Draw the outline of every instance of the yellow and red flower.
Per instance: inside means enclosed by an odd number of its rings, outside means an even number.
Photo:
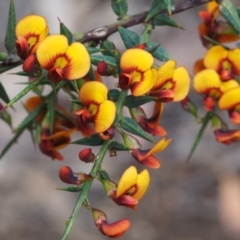
[[[221,46],[217,45],[209,49],[205,56],[203,60],[204,64],[204,66],[208,69],[213,69],[217,72],[218,72],[222,81],[232,79],[236,76],[240,75],[240,64],[239,66],[240,58],[240,48],[236,48],[229,50],[228,50]]]
[[[234,124],[240,124],[240,86],[237,87],[225,92],[219,100],[219,108],[222,110],[228,110],[229,115],[231,120]]]
[[[216,1],[212,1],[207,4],[207,10],[205,11],[200,11],[199,14],[200,18],[202,19],[203,23],[199,25],[199,29],[198,27],[200,37],[202,42],[205,47],[209,47],[212,46],[212,43],[208,41],[205,37],[206,36],[216,41],[221,43],[225,43],[235,41],[239,39],[238,35],[236,34],[230,25],[226,23],[221,21],[217,21],[216,18],[219,14],[219,5]]]
[[[163,138],[153,146],[153,148],[147,150],[137,149],[131,149],[131,153],[132,155],[139,163],[152,168],[159,168],[161,165],[159,161],[153,154],[163,151],[169,144],[171,141],[171,139],[167,139]]]
[[[124,219],[117,221],[113,223],[108,223],[108,220],[106,214],[102,211],[98,209],[92,208],[91,209],[95,225],[102,234],[107,236],[111,238],[117,238],[121,236],[127,231],[130,226],[130,222],[128,219]]]
[[[143,95],[147,93],[153,86],[156,80],[156,73],[157,73],[156,69],[151,68],[154,62],[154,59],[151,54],[146,51],[142,49],[135,48],[133,49],[129,49],[125,51],[121,57],[120,62],[120,67],[122,72],[119,77],[119,87],[123,89],[131,89],[132,95],[137,96]]]
[[[114,195],[113,193],[112,199],[119,205],[120,205],[134,209],[136,209],[136,205],[141,198],[143,197],[146,192],[150,182],[150,177],[149,173],[146,169],[141,172],[138,175],[137,170],[134,166],[130,166],[123,174],[121,177],[115,193]]]
[[[35,53],[37,48],[42,40],[46,38],[48,34],[48,29],[46,21],[42,16],[34,15],[30,15],[23,18],[17,23],[16,28],[16,38],[17,36],[16,44],[17,52],[20,58],[24,60],[29,56]]]
[[[103,132],[110,128],[113,123],[114,119],[115,119],[116,109],[115,103],[109,100],[107,100],[108,89],[107,88],[104,84],[100,82],[93,81],[91,82],[86,82],[81,88],[79,92],[79,98],[82,103],[85,107],[76,113],[76,114],[81,115],[80,116],[85,123],[93,122],[95,131],[99,133]]]
[[[153,96],[156,96],[159,100],[163,102],[176,101],[180,101],[185,98],[188,93],[190,86],[190,79],[189,75],[187,71],[184,67],[180,67],[176,68],[176,62],[173,60],[169,60],[161,66],[157,72],[157,79],[155,83],[151,89],[149,94]]]
[[[240,141],[240,130],[227,130],[219,129],[215,129],[214,132],[215,137],[216,141],[224,144],[229,145],[233,142],[235,142]]]
[[[154,109],[152,116],[149,118],[147,118],[145,113],[143,109],[140,107],[134,108],[130,108],[130,112],[132,117],[142,128],[142,129],[151,134],[155,136],[155,135],[160,136],[165,136],[166,134],[166,130],[162,128],[159,124],[159,123],[163,109],[163,103],[161,102],[155,102]]]
[[[197,93],[205,95],[204,100],[204,106],[206,111],[212,111],[216,104],[216,103],[222,95],[224,93],[233,88],[235,88],[239,86],[238,82],[236,80],[232,79],[224,82],[222,81],[221,80],[219,75],[215,70],[211,69],[206,69],[201,71],[196,74],[193,80],[193,87]]]
[[[44,39],[39,45],[37,49],[36,56],[37,54],[37,59],[42,68],[48,70],[48,78],[53,81],[56,82],[60,81],[64,79],[70,80],[74,80],[82,77],[86,75],[90,68],[90,56],[84,45],[78,42],[75,42],[68,46],[68,41],[66,37],[62,35],[51,35]]]

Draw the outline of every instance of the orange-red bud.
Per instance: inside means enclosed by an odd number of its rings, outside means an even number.
[[[110,66],[104,61],[100,61],[97,66],[97,73],[102,76],[110,76],[114,74],[114,69]]]
[[[101,133],[99,133],[99,135],[102,139],[106,141],[107,140],[112,139],[115,135],[115,129],[112,127],[111,127],[105,131]]]
[[[92,152],[92,149],[90,148],[86,148],[82,150],[79,152],[79,159],[86,163],[94,162],[95,158],[95,156]]]
[[[37,61],[36,56],[37,55],[33,54],[29,56],[25,59],[25,60],[22,67],[24,72],[34,75],[38,75],[40,72],[40,67]]]

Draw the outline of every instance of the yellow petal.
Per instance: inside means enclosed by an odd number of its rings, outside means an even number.
[[[145,156],[145,157],[148,156],[152,155],[158,152],[162,151],[168,146],[171,141],[171,139],[167,139],[166,141],[166,138],[164,138],[162,139],[154,145],[152,149],[150,149],[146,155]]]
[[[76,42],[69,46],[66,52],[66,55],[70,61],[69,62],[67,66],[64,70],[64,78],[70,80],[72,80],[80,78],[86,75],[90,68],[90,56],[84,45],[80,43]]]
[[[41,17],[43,16],[35,15],[30,15],[23,18],[17,23],[16,28],[16,36],[18,37],[22,36],[21,37],[29,38],[30,35],[40,36],[39,42],[40,41],[47,36],[48,32],[47,24],[45,18]]]
[[[227,92],[228,91],[231,89],[238,87],[239,87],[239,85],[237,81],[233,79],[226,81],[224,81],[220,87],[220,91],[223,93]]]
[[[96,132],[100,133],[105,131],[113,124],[115,117],[116,112],[116,108],[115,103],[109,100],[107,100],[105,101],[99,105],[97,113],[93,116],[94,128]]]
[[[197,92],[201,94],[205,94],[209,93],[212,89],[219,89],[221,85],[221,81],[219,76],[215,70],[211,69],[205,69],[196,74],[193,80],[193,86],[196,92]]]
[[[125,170],[125,171],[121,177],[119,181],[119,182],[116,193],[116,198],[117,198],[125,193],[132,187],[137,183],[138,176],[136,168],[134,166],[130,166],[129,168]]]
[[[194,75],[201,71],[205,69],[205,68],[204,64],[203,59],[199,59],[195,62],[194,66],[194,70],[193,68]]]
[[[177,63],[173,60],[169,60],[160,67],[157,73],[157,79],[154,85],[153,90],[160,89],[165,83],[167,81],[171,79],[172,79],[175,70],[176,64]]]
[[[141,72],[144,72],[151,68],[151,67],[153,64],[154,60],[151,54],[144,50],[134,48],[136,49],[129,49],[125,51],[121,57],[120,62],[120,66],[124,74],[125,73],[129,73],[133,71],[133,70],[137,70]]]
[[[204,58],[204,63],[205,67],[211,69],[215,69],[217,72],[221,66],[220,65],[222,60],[227,58],[228,52],[224,47],[218,45],[209,49],[207,53]]]
[[[219,108],[222,110],[229,110],[233,108],[238,104],[240,104],[240,97],[239,99],[240,93],[240,87],[238,87],[230,90],[223,94],[221,98],[220,97],[218,104],[219,102]]]
[[[153,86],[156,80],[157,72],[157,70],[155,69],[150,69],[146,71],[142,74],[142,75],[140,80],[132,84],[130,88],[131,88],[132,95],[136,96],[140,96],[146,94]]]
[[[236,49],[229,50],[228,54],[228,58],[232,64],[233,70],[234,73],[238,75],[240,75],[240,49],[238,48],[234,48]]]
[[[81,88],[79,92],[79,98],[82,103],[86,106],[89,106],[91,103],[100,104],[106,100],[107,98],[108,89],[103,83],[95,81],[90,81],[92,82],[86,82]]]
[[[187,69],[183,67],[180,67],[176,69],[173,76],[174,87],[173,88],[174,96],[174,100],[172,101],[180,101],[186,97],[189,91],[190,85],[190,79]]]
[[[150,181],[150,176],[148,170],[144,169],[146,170],[143,170],[139,175],[138,173],[137,183],[137,187],[136,185],[137,191],[134,192],[131,196],[136,199],[139,200],[143,197],[148,188]]]
[[[36,52],[38,61],[41,66],[45,69],[50,69],[54,67],[58,58],[60,58],[59,59],[56,65],[61,66],[62,63],[59,60],[61,61],[65,61],[64,67],[67,63],[67,59],[65,58],[64,57],[66,52],[68,48],[68,41],[66,37],[62,35],[50,35],[41,42],[38,47]]]
[[[216,17],[219,13],[219,4],[217,2],[213,1],[212,1],[208,3],[207,6],[207,12],[211,14],[214,20]]]

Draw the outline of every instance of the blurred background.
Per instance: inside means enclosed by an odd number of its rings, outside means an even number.
[[[131,222],[131,227],[121,239],[172,240],[229,240],[240,239],[240,162],[239,145],[224,146],[216,142],[210,128],[205,132],[202,140],[189,164],[186,164],[186,158],[193,142],[200,127],[191,116],[182,110],[179,103],[167,103],[160,123],[168,132],[168,137],[173,139],[169,147],[158,155],[163,167],[156,170],[149,169],[151,176],[151,183],[147,193],[139,203],[136,211],[115,205],[111,200],[107,198],[100,183],[94,182],[90,194],[90,202],[93,207],[103,210],[111,223],[122,218],[129,218]],[[58,179],[58,173],[61,166],[68,165],[76,172],[81,171],[88,173],[91,167],[78,161],[78,153],[83,147],[72,145],[61,151],[66,159],[62,162],[54,161],[41,154],[38,148],[33,145],[29,132],[25,132],[19,140],[4,157],[0,163],[0,240],[41,240],[55,240],[60,239],[65,227],[65,222],[71,213],[77,198],[78,194],[59,191],[55,188],[66,186]],[[68,1],[60,0],[42,1],[16,0],[15,4],[18,20],[28,14],[40,14],[46,18],[51,33],[59,33],[59,27],[58,16],[72,32],[84,32],[116,21],[116,17],[112,11],[110,1],[104,0],[83,1],[73,0]],[[192,76],[193,63],[205,54],[206,50],[202,47],[197,31],[200,20],[198,16],[198,10],[204,9],[204,5],[172,16],[185,30],[166,27],[157,27],[152,36],[152,40],[159,43],[169,52],[171,57],[177,61],[178,66],[186,66]],[[96,228],[92,220],[91,214],[83,208],[69,236],[68,240],[79,239],[106,239]],[[139,171],[143,169],[128,153],[120,153],[117,157],[104,159],[103,168],[108,171],[113,180],[117,182],[125,169],[132,164],[136,165]],[[10,75],[9,72],[17,72],[22,68],[16,68],[5,74],[0,75],[0,80],[6,88],[11,99],[24,87],[17,82],[27,81],[23,77]],[[0,1],[0,50],[2,50],[7,22],[9,1]],[[24,101],[32,94],[28,94],[24,99],[14,105],[15,110],[10,110],[13,117],[13,124],[15,128],[27,114],[22,106]],[[130,0],[128,14],[135,14],[149,9],[150,1]],[[0,145],[1,150],[13,136],[10,129],[4,122],[0,120]],[[124,48],[118,33],[110,37],[123,52]],[[190,95],[195,102],[201,105],[202,98],[191,91]],[[130,28],[135,31],[142,32],[144,25],[140,25]],[[116,79],[107,78],[106,83],[115,85]],[[200,106],[200,113],[203,117],[204,112]],[[147,143],[143,142],[143,146],[148,147]],[[73,136],[78,139],[80,135]],[[96,153],[98,148],[93,148]]]

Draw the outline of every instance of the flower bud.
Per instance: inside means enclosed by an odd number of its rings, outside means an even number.
[[[41,70],[36,58],[36,56],[37,55],[33,54],[29,56],[28,56],[24,62],[22,67],[25,72],[32,75],[37,76],[41,74]]]
[[[114,74],[114,69],[110,66],[104,61],[100,61],[97,66],[97,73],[102,76],[110,76]]]
[[[106,141],[107,140],[112,139],[115,135],[115,129],[112,127],[111,127],[105,131],[101,133],[99,133],[100,138]]]
[[[80,185],[81,184],[87,180],[88,176],[87,174],[83,173],[80,172],[75,174],[70,167],[66,166],[64,166],[60,169],[59,174],[59,178],[64,182],[68,184]]]
[[[112,238],[116,238],[122,236],[127,230],[130,226],[130,221],[127,219],[123,219],[113,223],[108,223],[107,221],[107,217],[105,213],[98,209],[93,209],[92,207],[92,211],[94,222],[98,229],[102,234]]]
[[[115,196],[115,193],[117,188],[117,184],[114,182],[113,181],[104,179],[105,180],[101,180],[101,182],[103,185],[104,189],[108,196],[113,197]]]
[[[86,163],[94,162],[95,158],[95,156],[92,152],[92,149],[90,148],[86,148],[82,150],[79,152],[79,159]]]
[[[125,133],[121,133],[122,137],[124,141],[125,145],[126,146],[131,149],[138,149],[142,146],[141,145],[138,140],[134,137],[130,135]]]

